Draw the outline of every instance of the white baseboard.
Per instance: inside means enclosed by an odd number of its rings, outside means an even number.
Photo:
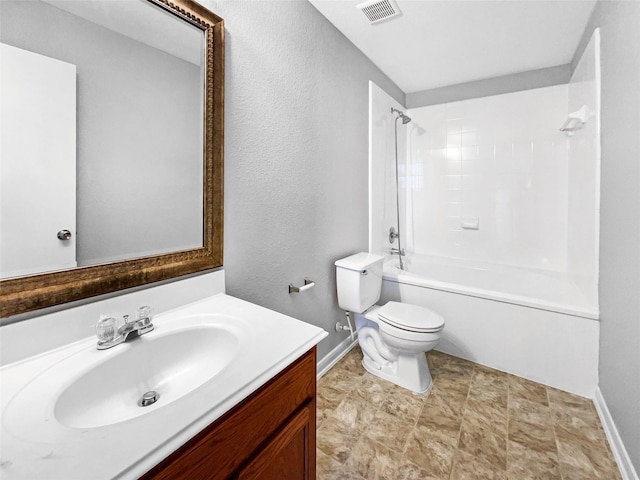
[[[594,403],[602,424],[610,446],[623,479],[624,480],[640,480],[627,452],[603,397],[598,386],[595,393]]]
[[[350,335],[346,338],[330,352],[317,362],[317,378],[319,379],[352,349],[358,342],[356,333],[354,341],[351,340]]]

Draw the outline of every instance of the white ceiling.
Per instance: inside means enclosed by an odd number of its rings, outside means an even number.
[[[339,0],[309,0],[316,8],[406,93],[408,93],[570,63],[595,4],[595,0],[410,0],[396,0],[402,15],[371,26],[365,15],[356,6],[361,1]]]

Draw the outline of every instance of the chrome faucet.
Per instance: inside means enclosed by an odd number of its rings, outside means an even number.
[[[151,320],[152,311],[150,307],[144,306],[138,309],[136,320],[129,322],[129,315],[123,315],[124,323],[116,331],[116,318],[110,318],[101,319],[96,326],[96,333],[98,338],[97,349],[102,350],[110,348],[125,342],[130,335],[133,337],[145,334],[153,330],[154,326]]]
[[[405,265],[403,261],[402,257],[406,255],[405,253],[405,249],[403,248],[397,249],[399,248],[391,248],[389,252],[393,255],[398,255],[399,265],[400,270],[405,270]]]

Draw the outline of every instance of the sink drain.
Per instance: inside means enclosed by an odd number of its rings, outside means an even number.
[[[138,406],[144,407],[152,405],[152,404],[156,403],[160,396],[156,391],[149,391],[145,393],[144,393],[138,402]]]

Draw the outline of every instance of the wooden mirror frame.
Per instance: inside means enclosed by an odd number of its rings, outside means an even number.
[[[147,0],[152,4],[160,7],[203,31],[205,40],[204,124],[203,167],[203,247],[171,253],[41,274],[12,278],[0,281],[0,317],[4,318],[40,309],[177,277],[222,266],[223,262],[223,183],[224,97],[224,20],[192,0]]]

